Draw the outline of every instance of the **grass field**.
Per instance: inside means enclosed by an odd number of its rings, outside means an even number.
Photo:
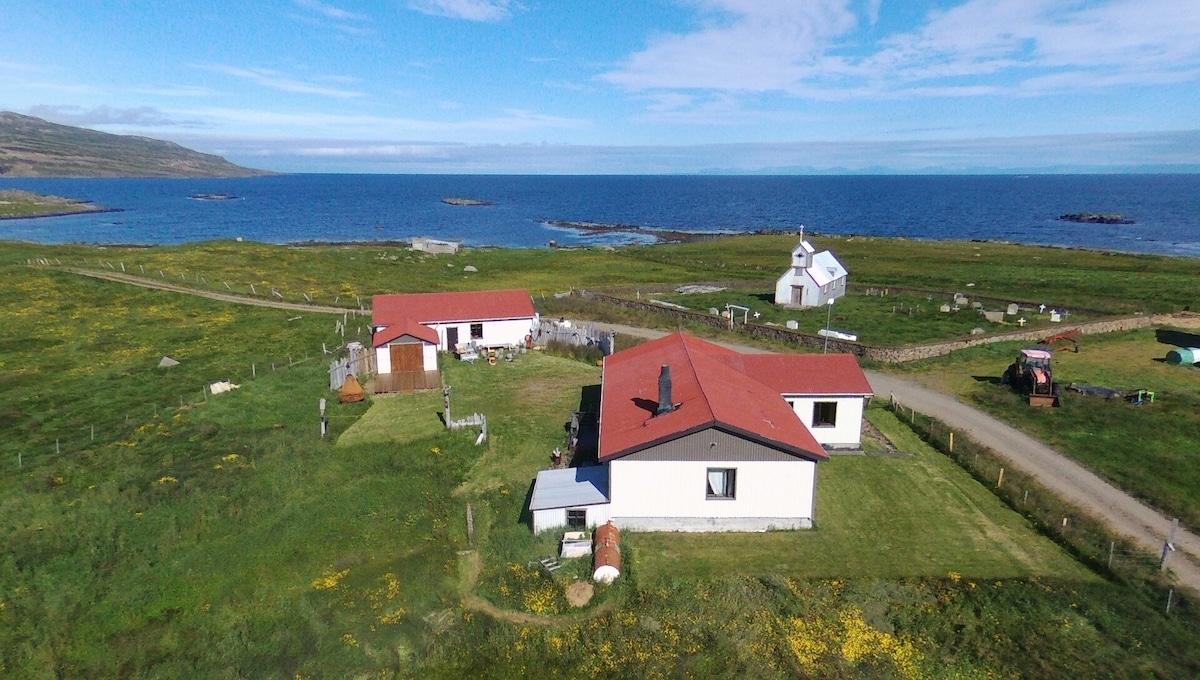
[[[551,551],[555,536],[533,536],[521,517],[530,480],[564,436],[563,425],[599,372],[595,365],[532,353],[500,366],[447,364],[455,414],[488,413],[492,438],[476,448],[473,433],[447,434],[437,427],[438,394],[330,405],[331,438],[318,438],[317,400],[330,398],[320,343],[337,344],[332,317],[237,306],[6,264],[0,289],[0,482],[0,677],[620,677],[634,671],[643,677],[1192,677],[1200,675],[1200,614],[1186,600],[1166,616],[1154,591],[1108,582],[1088,573],[934,455],[920,449],[882,415],[877,418],[914,458],[838,458],[821,474],[819,527],[815,531],[733,538],[760,544],[653,547],[654,536],[630,537],[625,577],[576,615],[562,599],[567,578],[542,579],[525,568],[529,558]],[[251,272],[254,262],[218,252],[243,246],[264,264],[288,262],[286,280],[377,281],[356,257],[370,249],[271,248],[248,244],[133,250],[5,244],[6,262],[35,257],[111,259],[120,252],[192,261],[211,272]],[[577,273],[604,266],[610,279],[629,279],[637,272],[600,249],[585,252]],[[463,604],[469,592],[531,619],[496,619]],[[467,505],[473,508],[478,578],[464,578]],[[789,539],[812,543],[803,559],[754,548]],[[558,283],[572,271],[568,252],[550,274],[541,269],[521,276]],[[664,262],[649,268],[649,278],[675,276],[692,265]],[[242,386],[229,394],[206,396],[202,386],[226,378]],[[521,252],[507,265],[498,253],[495,267],[538,266],[537,256]],[[725,568],[738,546],[745,552],[745,569]],[[977,357],[945,370],[970,375]],[[182,361],[172,369],[156,368],[163,354]],[[1169,406],[1176,388],[1162,384],[1162,403]],[[663,258],[654,249],[636,249],[641,259]],[[869,530],[851,520],[864,515],[875,522]]]
[[[943,575],[954,571],[966,577],[984,579],[1038,576],[1086,581],[1097,578],[1030,527],[957,465],[922,442],[890,413],[880,408],[868,411],[871,419],[908,457],[876,456],[836,456],[820,466],[816,529],[811,531],[713,535],[691,534],[638,534],[627,539],[637,552],[643,582],[677,578],[770,573],[796,578],[899,578]]]
[[[1155,403],[1139,407],[1117,400],[1110,401],[1065,391],[1061,409],[1030,408],[1022,396],[995,382],[1021,347],[1012,343],[970,349],[947,357],[919,362],[899,369],[963,396],[985,410],[1050,443],[1130,492],[1193,526],[1200,525],[1200,468],[1191,462],[1200,425],[1200,368],[1168,365],[1162,358],[1175,346],[1158,342],[1154,329],[1082,338],[1080,352],[1056,352],[1053,363],[1055,379],[1065,386],[1072,381],[1123,389],[1146,388],[1156,392]]]
[[[38,257],[52,257],[66,265],[106,268],[124,263],[127,271],[159,278],[160,271],[171,281],[224,291],[226,282],[235,293],[274,288],[290,300],[303,300],[305,294],[321,303],[351,306],[375,293],[522,287],[538,297],[573,288],[677,284],[701,281],[757,282],[767,290],[789,264],[795,236],[742,236],[698,243],[578,249],[466,249],[453,256],[413,253],[397,245],[281,246],[224,241],[165,247],[137,248],[0,244],[0,259],[15,263]],[[1192,284],[1196,265],[1189,259],[988,243],[922,241],[857,237],[815,237],[816,246],[833,248],[848,266],[851,284],[951,292],[1120,314],[1200,308],[1200,297]],[[463,271],[468,264],[479,271]]]
[[[1003,323],[988,322],[980,311],[967,307],[956,311],[940,312],[941,304],[952,302],[952,295],[897,293],[878,295],[880,290],[857,287],[835,302],[832,308],[786,309],[774,305],[774,289],[742,289],[700,294],[682,294],[676,293],[645,295],[644,299],[664,301],[686,307],[692,311],[705,313],[714,308],[723,311],[728,303],[749,307],[751,319],[758,313],[757,323],[774,323],[782,326],[791,320],[796,321],[800,330],[813,334],[825,327],[828,320],[831,329],[855,334],[861,343],[879,346],[893,346],[935,341],[957,337],[969,337],[973,329],[981,328],[989,332],[1051,327],[1049,308],[1044,312],[1028,307],[1015,316],[1006,316]],[[1087,312],[1072,313],[1071,321],[1081,322],[1090,319]],[[993,302],[985,308],[992,311],[1002,311],[1008,306]],[[1026,318],[1027,324],[1019,325],[1018,318]],[[738,309],[738,322],[746,314]]]

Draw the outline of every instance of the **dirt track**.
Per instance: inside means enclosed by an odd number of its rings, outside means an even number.
[[[1170,530],[1171,520],[1105,481],[1084,467],[1039,441],[1002,422],[947,395],[896,376],[869,370],[867,376],[877,396],[893,396],[903,404],[939,419],[995,451],[1017,468],[1033,476],[1059,496],[1106,523],[1116,533],[1126,537],[1152,554],[1159,554]],[[100,272],[71,268],[71,273],[151,288],[195,295],[230,302],[291,310],[338,314],[357,313],[354,309],[302,304],[206,291],[115,272]],[[1176,533],[1174,544],[1178,552],[1168,557],[1167,567],[1183,586],[1200,596],[1200,537],[1182,527]],[[602,324],[620,333],[648,337],[661,337],[666,331],[608,324]],[[733,343],[721,343],[744,352],[765,352],[761,348]]]
[[[291,303],[278,299],[253,297],[237,294],[203,290],[125,273],[99,271],[76,268],[63,268],[69,273],[154,289],[187,294],[227,302],[295,311],[336,314],[362,314],[370,312],[353,308],[328,306],[303,303]]]

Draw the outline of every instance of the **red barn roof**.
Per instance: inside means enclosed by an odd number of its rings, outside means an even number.
[[[372,324],[377,327],[393,325],[406,318],[425,324],[452,322],[471,322],[531,318],[535,315],[531,297],[526,290],[519,289],[486,291],[375,295],[372,300],[373,315]]]
[[[807,459],[827,459],[827,455],[781,394],[864,395],[872,392],[854,357],[843,355],[745,355],[683,333],[676,333],[605,358],[602,386],[600,426],[600,461],[610,460],[703,429],[714,426]],[[672,367],[672,401],[678,405],[674,411],[656,417],[658,377],[663,364]]]
[[[375,333],[372,339],[372,346],[377,348],[385,345],[401,337],[409,336],[437,346],[440,341],[436,331],[411,319],[405,318]]]

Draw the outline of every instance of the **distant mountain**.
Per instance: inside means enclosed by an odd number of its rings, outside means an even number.
[[[268,172],[237,166],[218,156],[197,152],[170,142],[137,136],[112,134],[81,128],[56,124],[34,117],[0,111],[0,176],[32,177],[41,176],[84,177],[240,177],[273,174]]]

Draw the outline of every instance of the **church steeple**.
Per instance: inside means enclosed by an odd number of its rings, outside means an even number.
[[[813,247],[804,240],[804,225],[801,223],[799,231],[800,242],[792,249],[792,268],[805,269],[812,265],[812,258],[814,251]]]

